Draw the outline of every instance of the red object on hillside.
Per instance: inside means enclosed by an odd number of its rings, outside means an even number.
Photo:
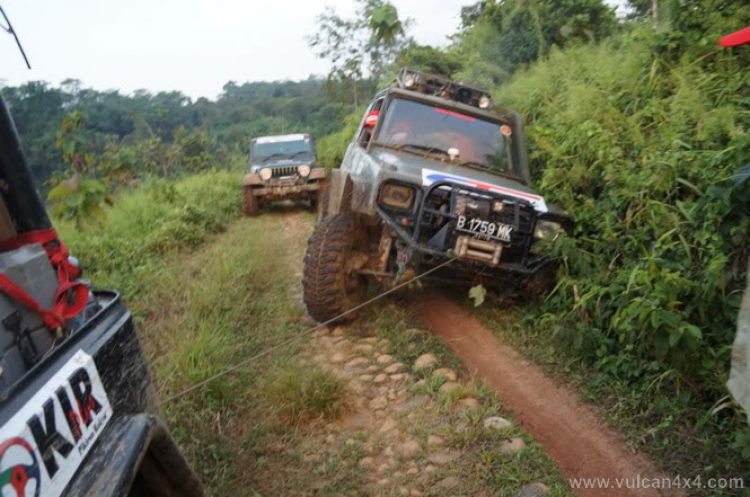
[[[724,36],[719,39],[719,44],[724,47],[728,47],[741,45],[745,44],[750,43],[750,26],[730,34]]]

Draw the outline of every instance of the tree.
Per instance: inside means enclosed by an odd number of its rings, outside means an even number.
[[[464,68],[464,60],[456,52],[446,52],[430,46],[417,44],[412,41],[403,51],[399,57],[404,66],[416,70],[425,71],[451,77]]]
[[[308,38],[309,45],[315,50],[317,57],[330,60],[332,67],[327,79],[342,82],[351,82],[353,102],[356,107],[359,103],[358,82],[366,77],[376,79],[381,75],[383,68],[394,61],[398,53],[408,40],[404,31],[410,20],[400,21],[395,7],[383,0],[358,0],[359,8],[355,18],[345,19],[337,15],[333,9],[328,8],[318,18],[318,32]]]

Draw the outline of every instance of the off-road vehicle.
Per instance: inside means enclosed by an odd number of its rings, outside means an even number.
[[[418,272],[457,257],[446,269],[434,273],[451,283],[474,284],[519,291],[539,285],[537,279],[552,262],[542,251],[542,240],[551,240],[571,227],[571,219],[549,207],[543,198],[530,188],[531,181],[521,116],[494,105],[488,91],[432,74],[402,70],[394,82],[377,94],[367,110],[339,169],[334,170],[329,183],[326,204],[309,241],[304,266],[304,299],[311,317],[326,322],[359,303],[369,278],[387,284],[401,281]]]
[[[143,496],[166,497],[179,496],[201,497],[202,488],[160,419],[157,399],[129,310],[115,291],[94,291],[81,276],[81,269],[58,238],[35,187],[14,126],[4,100],[0,96],[0,493],[4,496],[26,497],[91,496],[102,497]]]
[[[308,201],[312,210],[317,209],[318,196],[325,183],[326,173],[324,168],[315,167],[316,156],[312,137],[307,134],[293,134],[287,135],[258,137],[251,140],[249,158],[250,173],[245,175],[243,185],[243,210],[247,216],[257,216],[264,204],[283,199]]]

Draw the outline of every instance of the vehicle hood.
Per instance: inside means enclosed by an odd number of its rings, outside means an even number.
[[[412,177],[409,180],[426,187],[437,181],[449,181],[495,192],[525,200],[531,203],[538,212],[543,213],[548,212],[548,208],[543,197],[537,194],[530,188],[519,180],[515,180],[472,168],[460,166],[453,163],[419,156],[411,153],[380,147],[373,147],[370,153],[373,158],[384,165],[384,169],[396,172],[398,176]]]

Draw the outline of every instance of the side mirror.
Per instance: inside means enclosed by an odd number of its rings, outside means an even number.
[[[379,118],[379,111],[371,111],[366,115],[364,123],[364,127],[367,128],[374,128],[378,122]]]

